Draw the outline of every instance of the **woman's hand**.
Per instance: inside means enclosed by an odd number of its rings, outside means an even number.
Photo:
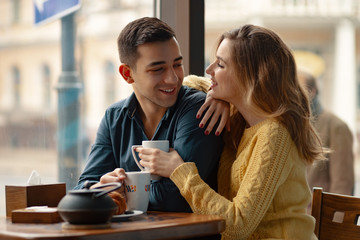
[[[184,162],[180,155],[175,150],[171,148],[169,152],[165,152],[158,149],[152,148],[136,148],[136,150],[139,154],[139,158],[141,159],[140,164],[145,167],[150,169],[150,173],[165,177],[170,177],[170,176],[176,168]]]
[[[219,119],[220,117],[220,122],[216,130],[215,135],[218,137],[226,126],[227,131],[230,131],[230,105],[228,102],[216,99],[215,99],[211,96],[212,90],[210,90],[207,95],[206,99],[204,103],[200,108],[198,112],[196,117],[199,118],[203,115],[204,112],[207,108],[207,110],[201,121],[199,125],[200,128],[203,128],[209,120],[210,118],[210,121],[205,131],[205,135],[211,134],[210,133],[215,125]]]

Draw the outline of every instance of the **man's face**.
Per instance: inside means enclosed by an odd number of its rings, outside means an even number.
[[[316,89],[310,86],[308,82],[307,77],[305,74],[306,73],[298,72],[298,78],[300,85],[302,85],[308,94],[310,102],[315,98],[316,94]]]
[[[133,84],[133,88],[137,98],[142,108],[149,108],[153,110],[160,108],[168,108],[175,104],[184,76],[183,61],[179,46],[176,40],[174,38],[164,42],[159,42],[147,43],[139,46],[138,49],[139,57],[136,63],[136,67],[131,72],[131,76],[134,82]]]

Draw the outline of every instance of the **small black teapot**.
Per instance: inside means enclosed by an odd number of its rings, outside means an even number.
[[[71,190],[62,198],[57,207],[59,214],[63,220],[71,224],[80,224],[84,225],[91,224],[104,224],[110,221],[112,217],[116,212],[118,207],[112,199],[107,193],[114,191],[120,188],[122,184],[118,182],[115,182],[102,185],[92,189],[90,189],[91,184],[89,182],[85,182],[84,187],[86,188],[79,190]],[[113,188],[106,190],[102,190],[98,188],[110,187],[108,186],[114,186]]]

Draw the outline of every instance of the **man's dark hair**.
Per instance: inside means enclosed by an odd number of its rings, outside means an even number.
[[[309,73],[309,72],[302,70],[298,70],[298,75],[304,79],[305,86],[309,92],[315,90],[317,96],[319,94],[319,90],[317,85],[317,81],[314,76],[314,75]]]
[[[137,49],[138,46],[147,43],[156,42],[160,41],[161,42],[167,41],[174,37],[176,38],[175,33],[166,23],[157,18],[151,17],[144,17],[133,21],[126,25],[124,29],[121,32],[117,40],[119,56],[121,62],[130,66],[131,67],[135,67],[135,64],[139,56]]]

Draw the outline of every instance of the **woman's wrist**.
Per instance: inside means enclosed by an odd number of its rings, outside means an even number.
[[[197,173],[197,169],[196,166],[194,162],[184,162],[176,168],[174,170],[170,176],[169,178],[174,182],[177,182],[186,179],[186,176],[190,173],[188,172],[192,172],[195,167]]]

